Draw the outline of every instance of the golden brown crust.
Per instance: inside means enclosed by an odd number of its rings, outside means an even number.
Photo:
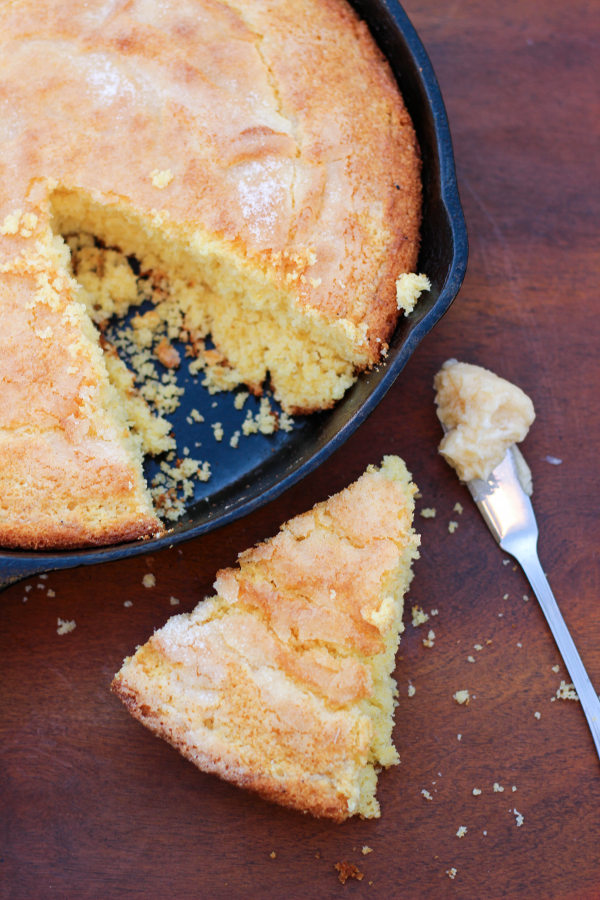
[[[394,686],[390,677],[401,626],[402,598],[410,580],[410,563],[419,541],[411,526],[414,489],[401,462],[389,457],[382,470],[370,470],[349,488],[285,524],[277,535],[240,555],[239,566],[219,571],[215,585],[218,595],[199,604],[192,613],[173,617],[123,664],[111,685],[133,716],[176,747],[198,767],[284,805],[340,821],[354,814],[377,816],[375,766],[387,766],[399,761],[391,741]]]

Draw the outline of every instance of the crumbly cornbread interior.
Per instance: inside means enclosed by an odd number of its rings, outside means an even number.
[[[130,658],[115,677],[112,687],[135,717],[201,768],[282,804],[340,821],[354,814],[373,818],[381,814],[376,794],[377,771],[400,761],[392,740],[396,687],[392,674],[402,626],[403,598],[412,578],[411,563],[418,555],[419,538],[412,529],[415,488],[401,459],[389,455],[379,468],[372,466],[348,488],[284,524],[275,537],[240,555],[237,567],[219,571],[215,584],[217,595],[200,603],[191,613],[175,616]]]
[[[355,378],[355,371],[368,363],[368,349],[361,334],[360,329],[347,319],[329,320],[308,309],[300,309],[292,289],[287,292],[273,284],[268,272],[246,262],[244,257],[207,235],[179,233],[157,214],[154,222],[143,219],[124,204],[100,204],[78,191],[55,190],[52,195],[53,229],[60,235],[92,234],[109,247],[118,248],[124,257],[135,256],[142,271],[155,273],[156,279],[164,279],[171,302],[161,307],[164,314],[179,318],[180,329],[197,342],[210,334],[230,372],[229,388],[244,382],[258,392],[267,379],[275,385],[275,396],[287,412],[309,411],[328,407],[341,398]],[[75,273],[83,287],[82,295],[92,316],[100,322],[111,314],[123,315],[144,297],[133,290],[131,271],[124,262],[116,268],[109,282],[90,270]]]

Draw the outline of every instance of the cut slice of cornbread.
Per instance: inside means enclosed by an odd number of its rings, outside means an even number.
[[[284,524],[277,535],[240,555],[237,567],[219,571],[215,584],[217,595],[199,604],[191,613],[173,617],[126,661],[111,686],[133,715],[202,769],[286,806],[341,821],[356,813],[368,818],[380,815],[376,796],[377,769],[400,761],[391,739],[396,684],[392,676],[402,623],[403,598],[411,579],[411,561],[418,556],[419,539],[412,527],[415,488],[401,459],[387,455],[379,469],[371,467],[349,487]]]

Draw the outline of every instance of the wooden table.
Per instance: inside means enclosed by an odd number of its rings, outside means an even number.
[[[452,356],[487,366],[521,385],[534,399],[538,417],[523,448],[533,471],[542,561],[592,680],[600,687],[600,610],[598,560],[598,214],[598,91],[597,22],[589,2],[470,0],[456,4],[411,0],[406,7],[429,52],[447,102],[471,247],[467,279],[453,307],[418,350],[383,403],[356,435],[316,472],[269,506],[225,529],[156,556],[48,575],[11,587],[0,598],[0,656],[2,667],[0,794],[0,897],[5,898],[326,898],[347,895],[375,898],[600,898],[600,768],[579,703],[553,699],[561,680],[570,681],[522,573],[499,551],[458,479],[435,452],[440,435],[433,404],[432,377],[442,362]],[[435,519],[416,518],[424,540],[409,601],[439,614],[417,629],[408,620],[396,667],[399,692],[395,737],[403,763],[380,777],[381,820],[332,825],[274,807],[198,771],[130,718],[107,688],[122,659],[173,612],[169,597],[178,597],[183,612],[210,591],[216,568],[233,563],[238,551],[275,532],[281,521],[345,485],[388,451],[403,455],[423,493],[421,506],[436,507]],[[355,863],[365,876],[341,886],[333,865],[342,859]],[[473,695],[469,707],[456,705],[451,695],[464,687]],[[73,633],[57,636],[57,618],[77,621]],[[430,624],[436,633],[433,649],[421,643]],[[157,577],[154,589],[141,585],[148,571]]]

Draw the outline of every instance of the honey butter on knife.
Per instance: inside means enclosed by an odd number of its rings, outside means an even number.
[[[486,480],[503,459],[509,446],[523,441],[536,416],[532,401],[519,387],[480,366],[448,359],[434,378],[436,394],[437,415],[444,428],[445,434],[438,447],[440,453],[456,471],[462,482],[469,482],[476,478]],[[527,495],[533,494],[531,472],[520,452],[516,450],[516,456],[519,479]]]

